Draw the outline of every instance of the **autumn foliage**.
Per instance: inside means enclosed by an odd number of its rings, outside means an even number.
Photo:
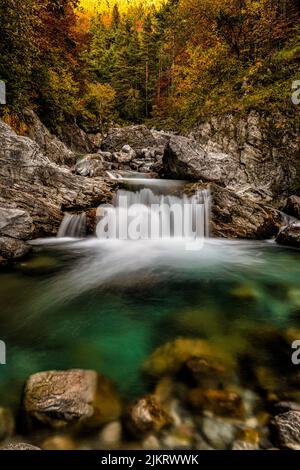
[[[299,15],[299,2],[295,0],[172,0],[161,2],[134,2],[126,9],[119,9],[117,1],[105,9],[90,11],[82,10],[77,0],[0,0],[0,79],[7,81],[8,106],[2,109],[2,113],[21,113],[26,106],[34,108],[45,123],[58,133],[66,121],[74,121],[88,131],[103,131],[110,122],[139,122],[146,121],[170,127],[188,127],[204,114],[256,107],[270,109],[274,107],[287,108],[291,105],[289,97],[292,80],[299,79],[300,36]]]

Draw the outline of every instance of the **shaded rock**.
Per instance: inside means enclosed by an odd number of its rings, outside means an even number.
[[[142,125],[136,125],[119,128],[113,128],[109,129],[107,136],[102,140],[101,150],[112,152],[117,152],[121,151],[124,146],[128,145],[135,150],[142,149],[146,147],[153,147],[156,145],[156,141],[151,132],[146,126]]]
[[[62,435],[52,435],[54,436],[50,436],[44,440],[41,444],[41,448],[44,450],[54,450],[61,451],[74,450],[76,449],[76,445],[74,441],[70,436]]]
[[[165,448],[175,450],[186,449],[190,449],[192,448],[194,439],[193,440],[193,435],[184,432],[179,430],[180,429],[175,429],[164,436],[163,441],[162,440],[163,446],[162,446],[165,450]]]
[[[159,431],[172,423],[172,419],[169,414],[165,411],[159,403],[155,396],[150,395],[136,401],[129,409],[128,414],[128,420],[126,424],[128,428],[134,435],[138,435],[141,433],[160,432]]]
[[[76,157],[74,153],[61,141],[55,136],[49,132],[49,131],[36,114],[31,110],[28,109],[23,112],[26,125],[27,123],[25,135],[37,143],[44,155],[48,157],[50,161],[60,165],[66,165],[71,166],[76,162]]]
[[[295,195],[289,196],[283,208],[283,211],[287,214],[298,219],[300,219],[300,197]]]
[[[229,448],[232,444],[237,434],[238,430],[237,426],[229,421],[221,418],[210,416],[205,416],[201,419],[200,426],[201,432],[209,444],[215,449],[223,450]]]
[[[82,129],[74,123],[64,123],[60,132],[60,138],[74,153],[79,154],[87,154],[96,153],[99,147],[99,135],[92,136],[88,134]]]
[[[144,368],[146,372],[152,375],[158,376],[174,374],[179,371],[183,364],[193,357],[197,356],[201,356],[222,357],[222,354],[212,345],[205,340],[185,338],[179,338],[170,342],[169,342],[155,350],[145,363]]]
[[[96,427],[117,418],[120,414],[121,410],[121,404],[113,386],[110,381],[100,374],[94,371],[76,370],[70,370],[66,371],[50,371],[38,373],[31,376],[27,381],[24,394],[24,409],[28,417],[39,422],[54,428],[61,428],[70,425],[77,425],[81,427]]]
[[[4,450],[23,451],[32,451],[41,450],[40,448],[27,443],[10,443],[12,444],[8,444],[0,449],[1,451]]]
[[[8,408],[0,407],[0,441],[12,436],[14,432],[15,427],[15,423],[14,418],[11,411]]]
[[[3,258],[6,260],[10,259],[15,260],[19,259],[23,257],[28,254],[31,250],[31,247],[27,243],[17,239],[9,237],[0,237],[0,252]]]
[[[202,388],[196,388],[189,391],[189,402],[199,411],[203,410],[207,410],[212,411],[215,415],[231,417],[236,418],[243,418],[245,413],[242,398],[236,393],[232,391],[208,389],[206,390]]]
[[[290,411],[279,415],[275,417],[273,422],[274,424],[277,437],[280,446],[286,448],[296,450],[300,450],[300,412],[296,411]]]
[[[298,248],[300,248],[300,224],[292,224],[282,229],[279,233],[276,238],[276,242],[280,244]]]

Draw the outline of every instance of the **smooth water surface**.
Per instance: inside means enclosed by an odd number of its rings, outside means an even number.
[[[14,268],[0,272],[0,338],[7,344],[7,364],[0,366],[0,404],[17,405],[25,378],[32,373],[47,369],[89,368],[101,371],[116,381],[125,399],[131,399],[144,391],[148,384],[142,373],[143,362],[156,347],[179,336],[207,338],[238,358],[248,348],[252,331],[271,324],[283,330],[291,326],[299,326],[300,310],[300,252],[280,247],[271,242],[231,241],[212,239],[206,239],[203,248],[197,251],[188,251],[183,240],[137,241],[101,240],[92,238],[83,240],[63,239],[43,240],[43,245],[35,244],[33,257]]]

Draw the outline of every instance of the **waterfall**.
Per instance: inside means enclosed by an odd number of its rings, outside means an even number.
[[[210,203],[211,199],[209,190],[199,190],[192,196],[172,194],[174,183],[170,185],[169,194],[166,194],[168,186],[166,183],[163,193],[159,190],[161,186],[157,185],[156,192],[153,187],[134,190],[119,189],[117,193],[113,204],[101,205],[97,211],[98,222],[96,233],[98,238],[139,240],[137,239],[157,239],[180,238],[191,240],[204,238],[209,236],[210,216]]]
[[[86,215],[87,214],[83,213],[79,215],[70,214],[66,214],[60,226],[57,237],[61,238],[67,237],[74,238],[83,238],[86,234]]]

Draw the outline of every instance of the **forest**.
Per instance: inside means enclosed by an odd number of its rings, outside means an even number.
[[[165,2],[127,3],[125,9],[122,2],[96,10],[75,0],[1,0],[0,5],[0,79],[7,83],[7,106],[1,108],[2,118],[16,127],[22,120],[22,111],[27,107],[34,109],[46,125],[59,134],[64,122],[74,121],[88,132],[104,132],[110,123],[149,123],[165,128],[182,130],[191,127],[200,117],[228,111],[242,112],[250,108],[272,111],[273,107],[288,112],[291,106],[291,83],[299,78],[300,36],[299,15],[299,2],[294,0],[169,0]]]

